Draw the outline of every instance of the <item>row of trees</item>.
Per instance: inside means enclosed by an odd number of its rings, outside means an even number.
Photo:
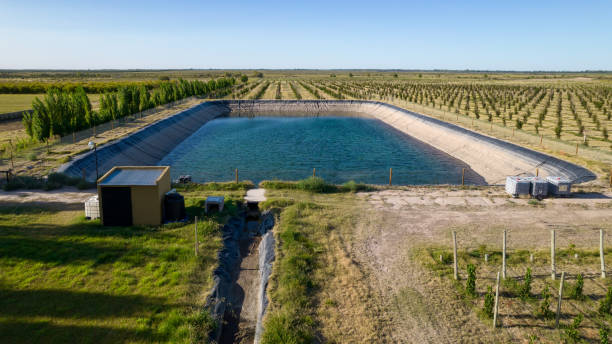
[[[74,92],[81,87],[86,93],[95,93],[114,92],[123,87],[135,85],[144,87],[149,90],[159,86],[160,81],[125,82],[104,82],[92,81],[90,82],[77,83],[71,82],[55,82],[51,83],[47,82],[0,82],[0,93],[5,94],[32,94],[45,93],[52,89],[59,89],[68,92]]]
[[[43,99],[35,98],[32,104],[33,111],[29,113],[24,113],[23,122],[25,129],[29,136],[39,141],[44,141],[56,135],[62,136],[103,123],[116,120],[151,108],[188,97],[208,95],[229,88],[235,84],[235,78],[222,78],[205,82],[197,80],[191,81],[182,80],[161,82],[157,88],[150,92],[145,85],[135,84],[121,87],[115,92],[107,92],[101,95],[99,111],[93,111],[90,101],[83,87],[79,87],[72,91],[55,88],[49,89]]]

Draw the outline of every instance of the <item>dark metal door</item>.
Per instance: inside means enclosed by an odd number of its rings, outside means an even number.
[[[102,195],[103,223],[106,226],[132,226],[132,215],[131,192],[130,187],[102,187]]]

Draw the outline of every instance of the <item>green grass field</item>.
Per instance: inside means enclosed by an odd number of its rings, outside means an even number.
[[[0,117],[3,113],[7,113],[26,110],[33,108],[31,106],[33,100],[37,97],[42,98],[45,94],[0,94]],[[90,94],[89,97],[93,108],[98,108],[99,95],[95,94],[94,95]]]
[[[210,318],[203,310],[206,295],[211,286],[211,271],[216,265],[216,255],[220,245],[220,227],[234,211],[244,191],[213,191],[227,197],[224,213],[209,217],[203,213],[203,200],[207,191],[185,191],[187,211],[190,216],[199,215],[200,257],[194,256],[193,223],[148,227],[119,228],[101,226],[98,221],[86,221],[81,210],[66,210],[67,205],[55,204],[44,207],[28,205],[3,205],[0,209],[0,322],[1,343],[57,343],[76,342],[85,343],[152,342],[185,343],[201,340],[211,325]]]

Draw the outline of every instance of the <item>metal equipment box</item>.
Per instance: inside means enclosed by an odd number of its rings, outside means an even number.
[[[549,188],[549,193],[556,196],[569,196],[571,193],[571,181],[563,177],[549,176],[547,180]]]
[[[91,197],[87,200],[86,200],[84,204],[85,208],[85,217],[91,220],[100,218],[100,211],[98,197],[97,195]]]
[[[548,193],[548,183],[546,179],[539,177],[533,177],[531,178],[530,179],[530,194],[534,197],[538,198],[539,199],[546,197]]]
[[[525,177],[511,176],[506,177],[506,184],[505,186],[506,192],[514,197],[517,197],[521,195],[528,195],[530,192],[530,187],[531,183],[529,178]]]

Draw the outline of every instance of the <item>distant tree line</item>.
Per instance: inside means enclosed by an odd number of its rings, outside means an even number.
[[[39,141],[45,141],[56,135],[63,136],[107,122],[113,121],[155,107],[192,96],[202,96],[212,94],[223,93],[236,83],[234,78],[222,78],[205,82],[197,80],[191,81],[182,80],[174,81],[163,81],[151,93],[144,84],[134,84],[120,87],[114,92],[106,92],[101,95],[99,112],[93,111],[84,87],[78,87],[73,90],[68,90],[57,88],[50,88],[42,100],[37,97],[32,101],[32,113],[24,112],[23,123],[26,131],[29,136]]]
[[[83,88],[86,93],[95,93],[114,92],[119,90],[120,88],[133,85],[144,86],[148,91],[159,86],[161,81],[122,82],[93,82],[51,82],[0,82],[0,93],[7,94],[32,94],[45,93],[51,89],[59,89],[67,92],[71,92],[75,91],[79,88]]]

